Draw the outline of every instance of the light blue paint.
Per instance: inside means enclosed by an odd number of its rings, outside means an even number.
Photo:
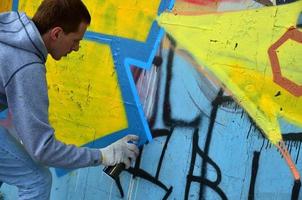
[[[278,119],[280,126],[281,132],[282,134],[291,133],[298,133],[298,132],[302,133],[302,127],[295,126],[294,124],[291,124],[282,118],[280,118]]]

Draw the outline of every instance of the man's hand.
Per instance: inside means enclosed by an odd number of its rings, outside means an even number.
[[[124,163],[127,170],[130,166],[132,161],[134,161],[139,154],[139,150],[136,144],[138,143],[139,137],[135,135],[128,135],[123,138],[111,144],[104,148],[101,148],[100,150],[102,154],[102,165],[107,166],[113,166],[119,163]]]

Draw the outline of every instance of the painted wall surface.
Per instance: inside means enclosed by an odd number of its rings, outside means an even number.
[[[6,1],[1,1],[0,4],[0,12],[4,12],[12,9],[12,0],[8,0]]]
[[[301,96],[302,78],[302,32],[301,23],[302,1],[291,2],[262,0],[200,0],[152,1],[103,1],[85,0],[92,14],[93,22],[79,52],[59,62],[48,60],[47,66],[49,70],[49,90],[51,101],[50,118],[55,128],[62,133],[57,137],[65,142],[96,147],[102,146],[131,131],[142,131],[148,137],[148,131],[154,139],[142,147],[141,153],[135,165],[121,174],[120,179],[115,182],[105,175],[99,167],[76,170],[67,173],[54,169],[52,199],[58,200],[73,199],[151,199],[235,199],[275,200],[302,199],[300,176],[302,166],[300,153],[302,136]],[[26,10],[31,14],[39,1],[13,1],[13,9]],[[6,200],[16,199],[16,189],[5,184],[1,188]],[[166,30],[165,36],[155,20]],[[77,130],[81,135],[67,135]],[[172,11],[166,11],[172,5]]]
[[[141,144],[151,139],[150,133],[136,97],[133,84],[127,72],[128,69],[126,61],[127,57],[131,57],[134,64],[136,59],[147,63],[159,35],[159,28],[152,25],[160,5],[160,1],[144,2],[139,3],[135,1],[127,0],[129,1],[84,1],[92,16],[92,22],[81,48],[80,52],[58,62],[55,61],[49,57],[46,65],[48,71],[47,76],[49,88],[50,108],[50,120],[56,131],[57,138],[68,144],[75,144],[79,146],[85,145],[95,147],[103,146],[128,133],[137,133],[141,135]],[[31,17],[41,2],[42,1],[20,0],[14,2],[19,11],[24,11]],[[126,45],[127,42],[135,47],[136,43],[149,50],[142,51],[145,55],[130,56],[138,51],[135,48],[131,51]],[[145,42],[151,29],[153,29],[150,45],[144,45]],[[137,24],[129,23],[136,20]],[[130,27],[135,25],[136,29]],[[144,8],[145,12],[140,8]]]

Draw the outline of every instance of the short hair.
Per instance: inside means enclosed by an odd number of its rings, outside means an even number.
[[[71,32],[76,32],[81,22],[86,22],[84,23],[90,24],[91,18],[89,12],[84,4],[81,0],[43,0],[32,19],[34,23],[37,27],[41,35],[42,35],[51,29],[58,26],[62,28],[65,33],[67,34]]]

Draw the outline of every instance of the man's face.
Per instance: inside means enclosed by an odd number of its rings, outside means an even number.
[[[87,28],[88,24],[82,22],[79,26],[78,30],[75,32],[71,32],[67,34],[65,34],[63,30],[58,32],[58,34],[56,40],[53,44],[53,47],[51,52],[49,52],[51,55],[55,60],[59,60],[64,56],[66,56],[73,51],[78,51],[79,49],[79,44],[82,39]]]

